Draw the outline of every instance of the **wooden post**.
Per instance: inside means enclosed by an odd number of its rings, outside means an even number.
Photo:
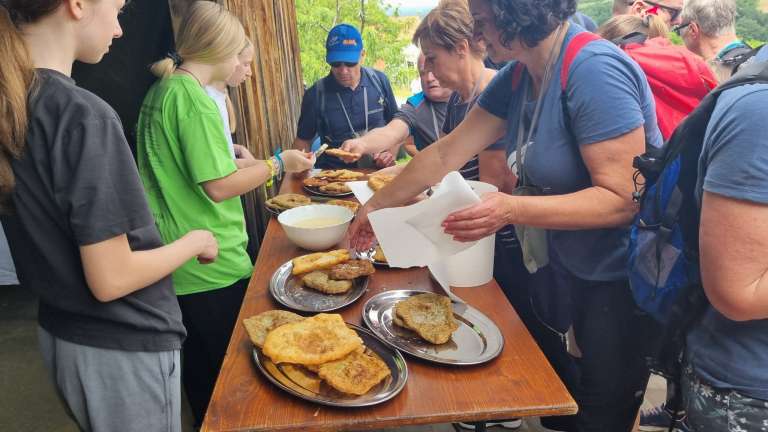
[[[237,111],[238,123],[236,142],[247,146],[256,157],[263,159],[272,156],[277,148],[289,149],[294,139],[304,90],[301,72],[300,53],[294,0],[223,0],[224,4],[240,19],[255,48],[252,78],[230,94]],[[263,201],[277,191],[277,185],[271,191],[264,186],[245,195],[245,208],[252,253],[258,251],[258,244],[264,233],[269,216],[264,210]]]

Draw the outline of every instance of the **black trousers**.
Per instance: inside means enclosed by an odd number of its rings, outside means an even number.
[[[201,425],[234,328],[239,311],[250,279],[242,279],[231,286],[201,293],[178,296],[183,322],[189,334],[183,344],[182,359],[182,382],[194,416],[196,427]]]
[[[532,275],[527,274],[522,264],[522,256],[519,249],[497,250],[495,276],[530,332],[578,404],[579,414],[572,416],[542,418],[542,425],[553,430],[587,432],[595,431],[630,432],[638,410],[642,402],[649,375],[645,360],[660,332],[659,327],[651,317],[641,312],[634,303],[627,281],[611,282],[595,282],[583,280],[549,266]],[[577,345],[581,352],[581,359],[568,354],[563,334],[567,328],[562,328],[565,321],[573,326]]]

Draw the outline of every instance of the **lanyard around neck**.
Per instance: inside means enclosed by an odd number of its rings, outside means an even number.
[[[360,136],[355,130],[352,124],[349,116],[343,101],[339,93],[337,91],[336,95],[340,104],[346,119],[351,132],[355,138],[359,138]],[[365,130],[364,134],[368,132],[369,124],[369,114],[368,101],[367,88],[363,87],[364,98],[365,122]]]
[[[466,118],[468,112],[475,103],[475,98],[479,89],[480,82],[481,82],[483,78],[482,73],[481,75],[477,80],[474,85],[467,102],[467,104],[463,118]]]
[[[527,130],[527,138],[525,141],[526,129],[524,126],[527,100],[532,91],[532,80],[530,76],[526,81],[526,94],[521,105],[518,122],[516,149],[516,159],[518,178],[523,185],[527,182],[524,171],[522,156],[523,147],[531,143],[537,128],[538,121],[544,96],[548,88],[552,76],[553,66],[562,47],[560,43],[560,50],[555,50],[565,25],[560,24],[555,40],[556,41],[551,50],[545,68],[544,74],[531,121]],[[530,151],[529,147],[526,151]]]
[[[440,137],[440,130],[436,116],[434,108],[434,104],[431,102],[429,102],[433,123],[434,130],[435,134],[435,140],[439,139]]]

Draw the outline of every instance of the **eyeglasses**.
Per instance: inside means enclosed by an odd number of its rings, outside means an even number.
[[[682,11],[682,8],[677,8],[660,4],[652,1],[644,0],[644,2],[658,8],[665,10],[670,16],[670,21],[673,22],[677,20]]]
[[[690,26],[691,24],[691,22],[686,22],[688,23],[681,24],[674,26],[673,25],[672,31],[679,36],[681,36],[682,30]]]
[[[334,62],[329,65],[333,68],[338,68],[342,66],[343,65],[349,68],[354,67],[358,65],[358,62]]]

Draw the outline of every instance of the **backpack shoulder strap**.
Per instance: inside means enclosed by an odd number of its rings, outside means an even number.
[[[363,67],[362,70],[373,84],[376,89],[384,101],[384,105],[386,109],[387,103],[387,99],[383,90],[383,85],[378,75],[375,70],[367,67]]]
[[[315,83],[316,99],[317,97],[318,108],[316,120],[316,133],[320,136],[321,142],[325,139],[325,107],[326,103],[325,96],[325,86],[324,84],[325,78],[321,78]]]
[[[565,92],[567,85],[570,69],[574,60],[581,50],[588,44],[594,41],[602,39],[598,36],[590,32],[583,32],[574,36],[568,44],[565,49],[564,57],[560,76],[561,80],[561,90]]]
[[[643,44],[648,39],[647,35],[640,32],[634,32],[618,38],[610,41],[624,50],[629,44]]]
[[[525,71],[525,66],[522,62],[517,62],[513,67],[511,84],[513,91],[518,89],[522,81],[523,75]]]
[[[574,36],[565,48],[564,56],[560,75],[561,87],[561,102],[563,113],[565,126],[570,136],[575,138],[572,127],[570,114],[568,109],[567,98],[567,88],[569,73],[573,62],[581,50],[588,44],[594,41],[602,39],[594,33],[588,32],[583,32]]]
[[[733,72],[735,74],[740,71],[741,68],[751,63],[754,56],[767,45],[763,44],[759,46],[754,48],[749,52],[742,55],[735,61]]]

